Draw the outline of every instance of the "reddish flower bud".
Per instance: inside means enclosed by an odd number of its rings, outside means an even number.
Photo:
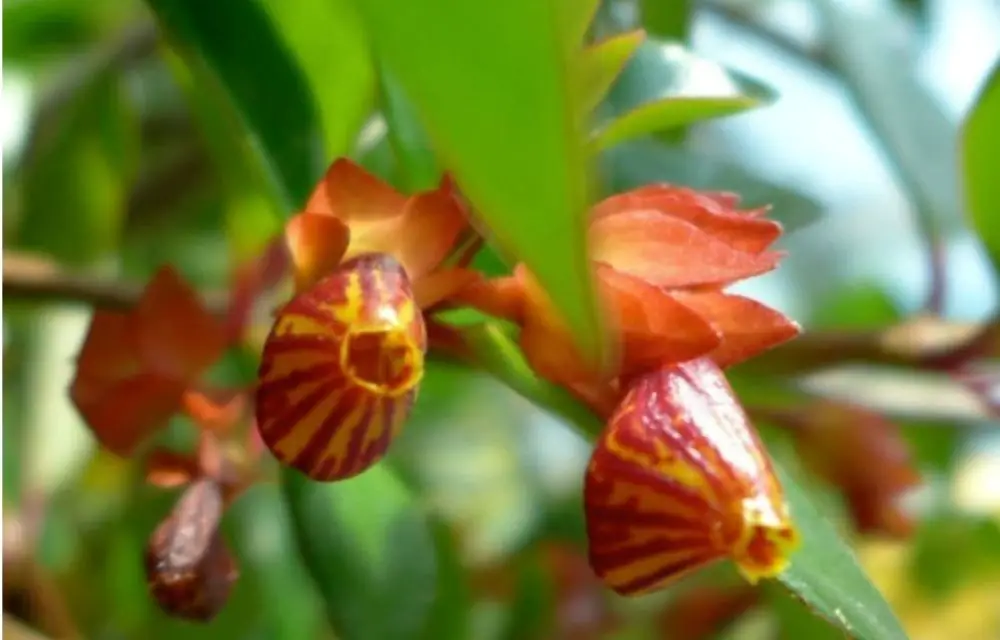
[[[330,481],[355,476],[382,458],[408,416],[423,374],[427,338],[424,321],[405,271],[393,257],[383,254],[366,254],[347,261],[313,287],[299,294],[281,310],[264,347],[256,396],[256,418],[262,440],[279,461],[295,467],[315,480]]]
[[[707,357],[670,366],[636,379],[596,445],[586,475],[584,495],[591,566],[611,589],[625,596],[653,591],[700,567],[729,556],[750,582],[782,572],[798,539],[778,481],[762,445],[718,366]]]
[[[173,512],[159,526],[152,535],[146,550],[145,566],[150,592],[163,610],[172,616],[201,621],[211,620],[227,602],[233,584],[238,577],[238,570],[219,532],[219,526],[223,510],[223,501],[220,487],[211,480],[200,480],[189,486],[182,495]]]

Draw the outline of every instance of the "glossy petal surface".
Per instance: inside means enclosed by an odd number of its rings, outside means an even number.
[[[297,296],[282,309],[264,347],[257,391],[256,419],[263,442],[280,461],[295,467],[315,479],[329,481],[353,476],[380,460],[408,417],[422,375],[427,338],[423,317],[415,302],[409,279],[400,264],[388,255],[368,254],[347,261],[312,288]]]
[[[296,291],[304,291],[313,285],[336,268],[346,253],[350,239],[350,233],[346,224],[340,219],[330,215],[313,213],[302,213],[293,217],[286,225],[285,236],[294,271]]]
[[[314,190],[304,208],[303,212],[331,215],[347,222],[362,221],[372,221],[397,216],[407,199],[390,186],[347,158],[339,158],[331,164],[319,185]]]
[[[798,543],[780,487],[762,445],[719,368],[706,358],[664,368],[636,380],[599,440],[588,467],[585,485],[585,506],[591,565],[606,584],[620,594],[635,595],[655,590],[698,568],[727,556],[735,561],[742,574],[751,581],[776,575],[788,564],[788,553]]]

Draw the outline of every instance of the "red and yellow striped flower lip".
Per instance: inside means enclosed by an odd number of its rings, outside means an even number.
[[[386,254],[368,254],[349,260],[283,307],[264,346],[257,391],[257,421],[262,440],[277,459],[320,481],[339,480],[358,474],[382,458],[406,421],[424,371],[424,357],[427,342],[426,328],[407,276],[399,262]]]

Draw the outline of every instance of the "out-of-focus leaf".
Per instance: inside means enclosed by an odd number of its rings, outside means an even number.
[[[3,59],[10,65],[27,65],[44,64],[56,60],[69,53],[76,53],[82,47],[96,41],[110,29],[120,24],[127,14],[128,0],[95,0],[82,3],[75,0],[33,0],[7,2],[3,4],[4,37],[3,42]]]
[[[362,125],[371,112],[376,91],[376,76],[363,26],[351,0],[266,0],[265,5],[289,50],[297,61],[313,95],[322,126],[326,159],[347,155]]]
[[[777,578],[816,613],[855,638],[862,640],[906,640],[907,636],[890,607],[859,565],[849,546],[841,539],[832,525],[813,507],[809,496],[776,459],[776,465],[793,517],[802,537],[802,546],[792,557],[790,567]]]
[[[242,132],[250,141],[249,147],[258,153],[271,187],[281,207],[290,212],[302,204],[324,168],[319,142],[321,129],[312,96],[293,55],[288,51],[274,23],[259,3],[240,0],[217,0],[207,3],[194,0],[146,0],[168,36],[188,63],[196,69],[204,66],[210,73],[198,74],[199,91],[208,92],[215,100],[231,100],[241,118]]]
[[[996,178],[1000,169],[1000,63],[998,63],[984,85],[971,112],[965,121],[962,132],[962,160],[964,172],[965,199],[971,220],[987,249],[996,270],[1000,271],[1000,181]]]
[[[896,304],[889,296],[883,288],[875,284],[863,283],[855,283],[829,297],[827,302],[815,309],[809,323],[810,327],[827,327],[839,329],[872,329],[883,328],[901,319],[902,315]]]
[[[57,129],[49,133],[38,151],[23,169],[23,205],[18,232],[20,243],[30,249],[48,253],[66,262],[81,265],[93,262],[117,246],[125,214],[129,185],[133,176],[139,150],[138,125],[121,81],[117,76],[106,74],[99,77],[66,107],[65,115],[52,125]]]
[[[381,69],[380,78],[382,111],[388,128],[387,135],[399,163],[401,188],[406,192],[415,192],[432,189],[440,181],[441,171],[428,138],[410,100],[388,69]]]
[[[541,555],[536,549],[525,554],[516,565],[516,581],[514,587],[514,596],[507,611],[506,620],[500,638],[502,640],[538,640],[549,637],[553,621],[553,597],[554,585],[543,564]]]
[[[312,482],[294,470],[284,469],[283,487],[302,557],[325,602],[328,618],[339,637],[347,640],[387,637],[404,639],[420,637],[437,596],[438,568],[434,541],[423,513],[408,490],[385,465],[379,465],[348,481],[324,484]]]
[[[993,518],[964,516],[960,514],[948,513],[923,523],[914,540],[912,563],[912,572],[921,587],[937,597],[945,597],[958,588],[979,580],[994,580],[1000,576],[1000,526]]]
[[[821,216],[821,208],[814,200],[792,189],[768,183],[739,165],[699,153],[650,141],[635,141],[606,151],[602,156],[601,163],[607,193],[616,193],[656,182],[667,182],[696,189],[733,191],[741,196],[741,206],[752,207],[769,205],[773,207],[769,216],[782,222],[787,232],[809,225]]]
[[[462,561],[457,543],[449,529],[441,521],[431,521],[431,528],[437,560],[437,581],[434,601],[421,637],[424,640],[464,640],[472,636],[470,625],[473,601],[467,573]]]
[[[960,221],[958,204],[959,186],[956,168],[956,123],[951,120],[916,75],[917,39],[905,31],[908,26],[892,3],[881,3],[871,8],[834,0],[816,0],[833,62],[843,74],[860,110],[885,149],[914,200],[925,233],[935,235],[946,229],[955,229]]]
[[[582,85],[580,90],[579,105],[580,112],[588,115],[600,103],[623,69],[627,61],[641,44],[645,36],[642,31],[637,30],[613,36],[585,48],[581,53],[581,75]]]
[[[608,94],[606,116],[594,134],[596,147],[604,149],[634,138],[732,114],[766,104],[774,99],[775,92],[758,82],[726,69],[717,63],[699,56],[678,43],[646,39],[629,61]]]
[[[434,143],[435,149],[482,217],[489,232],[504,253],[524,261],[551,294],[586,354],[601,352],[601,333],[586,253],[584,212],[587,186],[581,131],[576,131],[570,77],[564,44],[568,39],[565,6],[533,0],[509,0],[505,2],[467,2],[463,0],[427,0],[403,4],[390,0],[371,0],[356,3],[367,20],[373,43],[408,95]]]
[[[686,41],[688,37],[693,4],[692,0],[640,0],[640,8],[643,25],[650,34],[662,38],[681,41]]]
[[[814,614],[799,600],[786,590],[774,585],[766,585],[764,589],[766,603],[777,619],[780,630],[780,634],[775,637],[789,640],[803,638],[810,638],[816,640],[843,640],[844,632]]]

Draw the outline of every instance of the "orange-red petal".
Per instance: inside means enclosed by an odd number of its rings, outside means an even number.
[[[728,283],[764,273],[776,267],[780,254],[774,252],[750,253],[739,250],[682,219],[671,217],[655,210],[637,210],[599,218],[590,227],[592,258],[606,263],[618,270],[644,280],[653,285],[672,288]]]
[[[787,566],[789,553],[798,541],[778,481],[758,437],[717,365],[704,358],[667,367],[636,379],[595,447],[586,475],[584,496],[590,560],[596,574],[618,594],[636,595],[656,590],[688,573],[724,557],[730,557],[749,581],[775,576]]]
[[[349,224],[354,222],[377,220],[398,215],[407,198],[381,180],[347,158],[339,158],[331,164],[320,183],[312,193],[303,210],[304,212],[330,215],[340,218]]]
[[[473,308],[493,317],[504,319],[519,323],[523,321],[525,310],[525,290],[522,281],[516,276],[507,276],[470,283],[455,294],[453,300],[456,304]],[[521,269],[520,265],[515,273]]]
[[[631,276],[620,273],[605,265],[599,265],[597,270],[600,288],[621,338],[621,355],[620,374],[626,377],[654,369],[662,365],[692,359],[709,353],[720,345],[720,335],[700,314],[677,301],[668,293]]]
[[[145,462],[145,471],[146,482],[153,486],[165,489],[175,488],[188,483],[198,476],[200,470],[198,461],[194,456],[164,449],[156,449],[147,456]]]
[[[181,279],[174,269],[167,266],[159,269],[147,287],[134,313],[140,358],[145,370],[182,381],[193,382],[221,356],[227,345],[226,327],[221,320],[207,311],[194,289]]]
[[[749,298],[717,291],[691,292],[674,292],[677,300],[712,324],[722,337],[721,344],[708,355],[720,366],[725,368],[742,362],[795,337],[801,332],[801,327],[781,313]]]
[[[331,215],[312,213],[303,213],[295,216],[286,224],[285,237],[293,268],[296,292],[301,292],[312,286],[319,280],[333,271],[341,261],[347,251],[350,235],[348,228],[342,220]]]
[[[368,222],[351,223],[351,241],[346,255],[347,259],[364,253],[388,253],[398,260],[412,279],[416,280],[429,273],[444,261],[455,247],[467,224],[466,213],[448,186],[444,185],[439,189],[414,195],[407,199],[400,209],[396,217]]]
[[[388,255],[367,254],[347,261],[312,288],[294,298],[280,312],[264,347],[256,396],[256,421],[263,441],[279,461],[295,467],[316,480],[329,481],[355,476],[382,458],[407,418],[423,373],[426,333],[423,317],[414,299],[408,276],[398,262]]]
[[[443,268],[428,274],[413,283],[414,297],[418,306],[422,309],[429,309],[450,299],[460,291],[481,279],[481,275],[477,272],[467,268]]]

